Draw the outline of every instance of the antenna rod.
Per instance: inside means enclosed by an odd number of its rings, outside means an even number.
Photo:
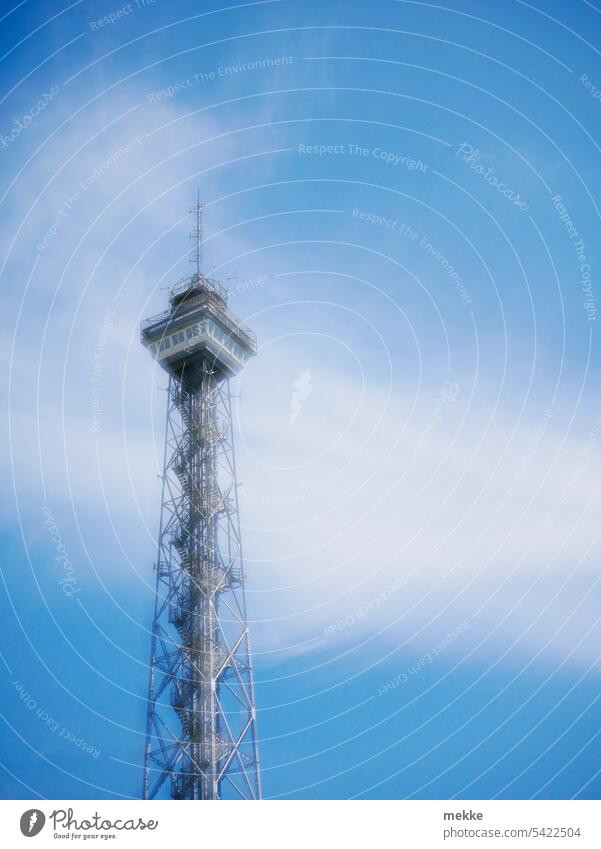
[[[202,229],[202,214],[205,204],[200,202],[199,193],[197,194],[197,202],[190,212],[194,217],[194,230],[190,238],[195,239],[195,254],[191,261],[196,263],[196,277],[199,281],[201,276],[203,234]]]

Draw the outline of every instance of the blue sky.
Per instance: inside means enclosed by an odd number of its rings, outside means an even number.
[[[199,192],[207,205],[204,268],[229,286],[232,310],[257,330],[260,352],[234,384],[236,438],[265,796],[276,798],[598,798],[600,543],[599,267],[601,11],[590,2],[413,2],[201,3],[38,3],[25,0],[0,20],[0,175],[3,407],[0,612],[2,617],[0,792],[4,798],[129,798],[140,792],[166,380],[138,342],[139,321],[165,307],[168,287],[189,271],[189,208]],[[299,409],[293,399],[298,380],[305,388]]]

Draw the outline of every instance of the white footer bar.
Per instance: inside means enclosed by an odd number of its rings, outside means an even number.
[[[545,847],[589,849],[601,847],[601,803],[594,801],[290,801],[236,802],[42,801],[0,801],[0,844],[10,847],[27,843],[31,846],[78,844],[82,845],[159,846],[173,849],[175,841],[186,841],[186,845],[230,848],[236,844],[263,849],[322,849],[329,846],[346,849],[376,849],[394,847],[401,849],[471,846],[490,847]]]

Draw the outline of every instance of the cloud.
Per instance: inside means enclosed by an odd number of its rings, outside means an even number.
[[[529,647],[553,637],[558,627],[584,603],[568,631],[596,623],[595,597],[584,598],[596,577],[595,554],[598,549],[599,418],[584,415],[576,432],[566,434],[554,417],[526,415],[515,423],[470,399],[471,387],[461,382],[457,397],[440,407],[445,384],[424,390],[414,416],[407,417],[411,396],[397,397],[387,406],[386,388],[369,385],[351,430],[340,437],[359,399],[359,387],[323,364],[313,363],[306,351],[297,351],[286,372],[272,361],[261,364],[270,400],[245,410],[242,432],[245,449],[240,464],[244,484],[241,503],[253,590],[252,609],[272,641],[275,630],[283,642],[319,637],[317,647],[337,640],[349,646],[377,633],[388,646],[415,639],[427,641],[465,618],[484,624],[481,639],[507,616],[498,636],[519,636],[548,604],[550,612],[522,638]],[[323,382],[323,397],[308,400],[293,428],[284,424],[290,380],[303,365],[311,369],[315,390]],[[286,456],[303,459],[296,468],[273,468],[267,459]],[[570,642],[570,637],[554,642],[559,655]],[[408,574],[413,574],[397,592],[393,587]],[[385,408],[386,414],[373,432],[371,427]],[[247,487],[248,480],[261,482],[255,488]]]

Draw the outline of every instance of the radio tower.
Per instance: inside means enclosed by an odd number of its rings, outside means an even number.
[[[257,351],[254,335],[229,312],[225,288],[202,273],[202,206],[198,200],[191,213],[194,217],[194,273],[172,288],[169,310],[142,323],[141,341],[169,376],[161,513],[156,570],[156,598],[152,634],[143,791],[143,798],[208,799],[258,799],[261,795],[250,639],[246,613],[229,381]]]

